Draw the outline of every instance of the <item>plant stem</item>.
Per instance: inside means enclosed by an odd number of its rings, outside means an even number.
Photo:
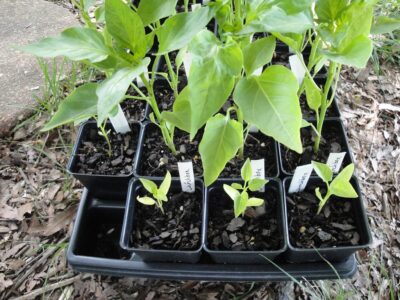
[[[189,0],[184,0],[184,6],[185,12],[189,12],[188,11]]]
[[[169,55],[168,53],[164,55],[164,56],[168,69],[169,76],[171,81],[171,87],[173,90],[175,98],[178,96],[178,80],[177,76],[174,71],[169,57]]]
[[[108,134],[105,127],[106,127],[106,123],[107,121],[103,123],[99,128],[101,132],[103,137],[104,137],[106,141],[108,146],[108,150],[107,152],[109,157],[111,157],[112,153],[112,149],[111,144],[109,139]]]
[[[331,86],[333,81],[336,76],[337,68],[337,64],[333,62],[331,62],[329,66],[328,75],[328,77],[324,87],[324,92],[321,100],[321,104],[317,126],[317,131],[320,135],[316,136],[313,149],[315,154],[318,153],[322,134],[322,129],[326,114],[328,108],[331,103],[331,101],[330,100],[328,104],[328,97]],[[332,95],[334,98],[334,92],[336,91],[332,91],[333,95]]]
[[[247,137],[247,135],[249,128],[250,125],[248,125],[248,127],[243,133],[243,143],[238,152],[238,154],[239,158],[243,160],[244,158],[244,149],[245,141]],[[238,107],[236,107],[236,111],[238,120],[238,122],[243,125],[242,126],[243,128],[244,122],[243,114],[241,111]]]

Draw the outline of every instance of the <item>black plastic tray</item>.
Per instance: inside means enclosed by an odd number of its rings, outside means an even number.
[[[88,190],[84,189],[73,232],[69,245],[67,256],[68,261],[74,270],[79,271],[121,277],[127,276],[132,277],[152,278],[176,280],[230,281],[274,281],[291,280],[291,276],[298,279],[303,278],[309,280],[338,279],[337,273],[341,279],[353,277],[357,269],[357,265],[354,255],[349,257],[346,261],[335,263],[331,266],[324,262],[314,263],[292,264],[278,258],[274,263],[286,272],[284,272],[273,264],[259,265],[229,265],[212,263],[211,259],[205,255],[202,256],[200,262],[196,264],[172,263],[145,263],[133,254],[128,254],[125,259],[107,258],[88,256],[87,249],[82,250],[82,243],[86,242],[89,247],[92,245],[91,236],[85,236],[85,231],[92,229],[103,223],[107,222],[107,218],[117,219],[116,225],[117,231],[120,230],[125,204],[123,198],[104,200],[91,196]],[[96,210],[92,213],[93,221],[88,218],[90,210]],[[92,221],[99,222],[94,225]]]

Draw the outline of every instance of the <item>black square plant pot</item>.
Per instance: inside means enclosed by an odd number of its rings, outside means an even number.
[[[94,132],[97,134],[98,129],[95,121],[89,121],[83,124],[82,124],[79,130],[74,148],[67,167],[67,171],[77,179],[87,188],[91,190],[93,194],[104,196],[113,196],[116,194],[126,195],[129,181],[133,176],[134,168],[141,129],[140,123],[131,123],[130,125],[132,132],[128,133],[132,135],[132,141],[134,149],[130,149],[135,152],[132,158],[131,169],[133,170],[125,174],[111,175],[89,174],[78,172],[77,167],[79,156],[79,150],[82,144],[89,141],[90,134]],[[111,124],[107,124],[107,129],[112,129]]]
[[[81,200],[81,206],[78,211],[74,226],[74,230],[69,245],[67,257],[69,262],[73,265],[83,261],[89,261],[98,262],[105,259],[129,260],[132,254],[122,249],[119,244],[125,206],[125,197],[120,195],[116,195],[109,197],[104,197],[98,198],[91,192],[84,188]]]
[[[317,262],[326,260],[332,262],[339,262],[344,261],[357,251],[367,247],[371,244],[372,239],[369,226],[362,199],[359,185],[355,177],[351,178],[351,183],[359,196],[355,199],[348,199],[332,196],[325,205],[319,215],[316,215],[318,203],[317,197],[316,203],[310,202],[313,198],[314,191],[313,187],[325,188],[325,185],[319,177],[311,177],[308,183],[308,187],[304,192],[293,195],[305,195],[300,200],[294,196],[289,196],[288,191],[292,178],[291,176],[283,180],[285,199],[285,204],[287,207],[288,249],[285,256],[288,261],[294,263]],[[303,243],[308,243],[308,247],[299,247]],[[357,239],[352,241],[345,240],[344,237],[347,239]],[[337,246],[332,245],[337,241]],[[296,199],[300,202],[296,204]],[[327,246],[330,241],[331,245]]]
[[[161,228],[157,228],[158,237],[146,232],[146,225],[137,226],[141,220],[145,223],[155,222],[152,217],[158,218],[156,215],[159,209],[154,206],[149,207],[139,203],[136,199],[138,195],[142,196],[146,194],[144,189],[139,179],[132,179],[129,185],[121,237],[120,244],[123,249],[133,252],[145,262],[157,262],[196,263],[200,258],[204,241],[203,227],[204,217],[204,189],[202,181],[196,180],[195,184],[196,190],[194,194],[198,201],[196,210],[196,203],[192,202],[188,204],[193,207],[182,208],[184,204],[180,203],[178,209],[188,214],[193,213],[197,215],[199,222],[197,227],[187,228],[179,225],[180,219],[177,223],[176,228],[172,228],[168,222],[169,228],[160,234]],[[190,249],[169,249],[166,244],[174,242],[173,238],[168,242],[169,238],[174,235],[174,232],[179,232],[181,240],[191,240],[192,242],[197,239],[197,244]],[[164,202],[165,216],[169,214],[167,205],[174,207],[177,203],[179,197],[173,197],[182,193],[179,179],[172,179],[170,191],[174,196],[170,197],[168,202]],[[133,246],[138,236],[138,230],[142,236],[148,234],[144,247]],[[160,238],[158,243],[156,247],[152,242],[156,238]],[[154,180],[158,187],[163,179]],[[161,238],[166,231],[170,235],[165,238]],[[146,210],[153,210],[152,214],[148,211],[146,216]],[[157,227],[152,223],[151,227]],[[135,237],[132,236],[135,231]]]
[[[280,157],[279,161],[281,172],[281,176],[293,176],[296,167],[303,165],[310,164],[312,160],[325,163],[330,153],[347,152],[343,160],[342,167],[346,166],[353,163],[353,158],[342,122],[339,120],[331,119],[325,121],[322,130],[322,137],[328,140],[328,136],[332,139],[336,139],[334,142],[325,144],[321,141],[320,149],[317,156],[314,154],[312,148],[313,142],[308,145],[303,142],[303,153],[299,154],[287,148],[283,145],[279,143],[279,153]],[[315,134],[311,127],[306,127],[301,129],[301,137],[310,142]],[[315,121],[310,121],[315,125],[316,125]],[[312,174],[315,174],[314,170]]]
[[[205,236],[205,244],[204,249],[216,263],[231,264],[268,264],[285,251],[287,247],[286,232],[286,213],[283,201],[282,187],[279,179],[270,179],[265,188],[265,192],[255,193],[251,192],[251,195],[257,194],[259,198],[263,197],[267,202],[270,197],[275,197],[275,204],[265,202],[264,212],[257,216],[256,220],[262,222],[269,218],[277,221],[269,223],[269,228],[259,228],[266,231],[268,237],[259,239],[254,241],[262,245],[275,243],[271,250],[228,250],[223,243],[224,235],[230,239],[227,235],[230,223],[220,236],[220,230],[214,230],[218,233],[214,236],[209,236],[211,231],[211,221],[220,220],[221,214],[228,214],[233,217],[231,223],[234,222],[233,207],[233,202],[225,193],[223,189],[223,184],[231,184],[234,182],[241,182],[241,180],[219,180],[214,184],[206,189],[206,209],[204,226]],[[215,238],[222,240],[221,249],[212,249],[211,243],[214,243]],[[241,238],[240,235],[244,235],[240,230],[235,232],[238,242],[246,240],[246,237]],[[244,216],[246,224],[244,226],[248,228],[253,225],[247,226],[248,218]],[[218,202],[221,209],[218,209]],[[272,236],[276,237],[272,241]],[[233,243],[231,239],[229,243]]]

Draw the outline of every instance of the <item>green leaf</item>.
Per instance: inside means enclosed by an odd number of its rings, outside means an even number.
[[[323,51],[323,54],[331,60],[338,63],[359,68],[364,68],[367,64],[370,57],[372,53],[373,47],[373,43],[368,37],[364,36],[358,36],[352,40],[352,41],[347,47],[342,50],[336,52],[334,51]]]
[[[287,45],[295,51],[302,52],[303,35],[302,34],[298,34],[292,33],[282,34],[275,32],[271,33],[277,38]]]
[[[183,13],[179,13],[167,19],[157,31],[156,33],[159,43],[159,53],[164,54],[181,48],[187,45],[200,31],[206,27],[212,16],[211,9],[208,7],[203,7],[192,12]]]
[[[113,37],[125,47],[130,49],[134,53],[135,57],[141,58],[145,56],[146,52],[146,44],[145,30],[141,19],[138,14],[133,11],[128,5],[121,0],[105,0],[105,17],[108,31]]]
[[[162,112],[162,117],[168,122],[172,124],[182,130],[186,132],[190,133],[191,125],[191,108],[188,97],[189,97],[189,90],[187,85],[180,93],[176,99],[173,105],[173,112],[165,111]]]
[[[105,7],[104,3],[98,7],[97,8],[95,11],[95,17],[97,22],[100,23],[104,23],[105,21]]]
[[[188,97],[191,112],[190,117],[190,133],[192,139],[195,136],[197,131],[206,123],[209,118],[219,111],[228,98],[233,89],[235,81],[235,76],[239,75],[243,64],[242,53],[238,44],[232,41],[222,45],[211,31],[204,30],[197,36],[189,46],[188,51],[192,57],[192,61],[188,85]]]
[[[209,119],[206,125],[202,140],[200,141],[199,150],[203,164],[205,185],[208,186],[216,180],[228,161],[232,159],[243,144],[243,129],[242,124],[234,120],[232,120],[218,113],[217,115]]]
[[[244,181],[247,182],[251,179],[252,175],[252,170],[251,163],[249,158],[247,158],[244,164],[241,169],[241,176]]]
[[[337,196],[345,198],[357,198],[358,196],[356,192],[350,182],[351,177],[354,171],[354,164],[350,164],[343,169],[333,180],[330,185],[329,190],[331,193]]]
[[[302,117],[299,100],[297,96],[298,82],[292,72],[283,66],[271,66],[264,71],[260,76],[253,76],[242,78],[237,85],[234,94],[234,100],[243,113],[246,122],[254,125],[258,128],[265,134],[272,137],[289,148],[299,153],[303,151],[300,136],[300,130],[302,122]]]
[[[250,75],[257,69],[264,66],[272,60],[273,54],[275,50],[276,44],[275,37],[271,36],[265,38],[259,39],[251,43],[245,47],[243,51],[244,65],[245,70],[248,75]]]
[[[234,207],[235,217],[238,217],[246,211],[247,206],[247,202],[249,198],[248,193],[244,191],[240,194],[240,197],[234,203]]]
[[[171,175],[169,171],[168,170],[163,181],[160,186],[159,191],[165,195],[167,195],[170,188],[171,182]]]
[[[61,102],[59,106],[57,111],[50,120],[42,129],[41,131],[47,131],[59,126],[70,123],[75,123],[77,120],[80,123],[96,115],[97,113],[97,103],[98,99],[96,94],[96,90],[98,85],[95,83],[88,83],[77,88],[65,99]]]
[[[376,18],[372,28],[371,31],[372,34],[387,34],[400,29],[400,19],[391,18],[386,16],[380,16]]]
[[[97,90],[98,102],[98,117],[97,121],[99,125],[102,124],[109,114],[119,103],[123,98],[125,96],[126,92],[133,80],[135,78],[147,70],[147,66],[148,66],[150,62],[150,58],[144,58],[140,65],[133,67],[120,69],[116,72],[109,78],[104,81],[99,85]]]
[[[232,182],[231,187],[238,190],[242,190],[243,188],[243,186],[241,184],[237,183],[233,183]]]
[[[314,80],[309,78],[309,76],[305,76],[304,81],[305,88],[306,94],[306,99],[308,107],[316,112],[317,112],[320,107],[322,103],[322,93],[319,87],[315,84]]]
[[[93,63],[103,61],[109,56],[110,52],[104,42],[103,36],[95,30],[87,28],[75,27],[64,30],[58,37],[46,38],[38,42],[22,47],[21,50],[28,52],[40,57],[51,58],[59,56],[64,56],[74,61],[87,60]]]
[[[312,18],[311,13],[305,11],[294,14],[288,14],[285,10],[278,6],[274,6],[270,7],[267,6],[265,10],[258,12],[257,18],[247,23],[243,30],[238,33],[243,34],[248,34],[258,32],[266,32],[289,33],[298,33],[300,34],[313,27],[313,22]]]
[[[254,191],[252,192],[258,191],[265,186],[268,182],[269,181],[264,179],[258,178],[252,178],[249,183],[249,187],[250,191]]]
[[[251,206],[256,207],[262,205],[264,203],[264,199],[254,197],[250,197],[252,198],[249,198],[247,202],[247,206]]]
[[[154,195],[153,195],[156,199],[166,202],[168,201],[167,195],[161,191],[159,190],[158,189]]]
[[[178,0],[143,0],[145,1],[140,1],[137,12],[139,16],[140,16],[142,20],[144,25],[146,26],[159,20],[165,17],[167,17],[175,13],[175,8]]]
[[[156,184],[152,181],[144,178],[139,178],[139,179],[143,186],[148,192],[152,194],[156,194],[158,189]]]
[[[239,197],[240,199],[240,194],[237,190],[230,186],[226,184],[224,184],[223,187],[228,196],[234,201],[237,201]]]
[[[320,192],[320,188],[318,186],[315,190],[315,194],[320,201],[321,202],[325,201],[324,200]]]
[[[155,205],[156,203],[157,202],[153,199],[149,197],[145,196],[146,197],[141,197],[137,196],[137,200],[141,203],[145,205]]]
[[[317,174],[325,183],[329,183],[332,179],[333,175],[333,173],[331,169],[328,165],[314,161],[312,161],[312,164],[314,169]]]
[[[320,22],[332,22],[336,20],[340,17],[342,12],[346,9],[348,0],[317,0],[315,6],[315,11]]]

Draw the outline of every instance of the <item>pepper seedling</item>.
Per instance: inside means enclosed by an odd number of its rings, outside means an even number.
[[[354,171],[354,164],[347,165],[332,181],[333,173],[329,166],[325,164],[313,161],[312,162],[313,168],[317,174],[325,183],[327,187],[327,191],[324,197],[321,196],[320,188],[315,188],[315,195],[320,201],[317,213],[317,215],[319,214],[326,203],[332,195],[344,198],[357,198],[358,196],[357,192],[354,189],[350,182],[351,177]]]
[[[263,204],[264,200],[259,198],[253,197],[249,197],[248,190],[254,192],[260,190],[264,185],[268,183],[268,180],[257,178],[252,178],[252,169],[251,164],[249,159],[247,159],[241,170],[241,176],[245,184],[234,183],[230,185],[224,184],[223,187],[228,196],[233,200],[234,204],[234,213],[236,218],[242,215],[243,217],[247,207],[254,206],[259,206]]]
[[[144,197],[137,196],[137,200],[141,203],[145,205],[156,205],[161,211],[164,215],[163,203],[168,201],[167,195],[170,188],[171,182],[171,175],[168,170],[163,181],[159,187],[152,181],[147,179],[141,178],[139,179],[145,189],[150,193],[151,193],[152,197],[148,196],[142,196]]]

